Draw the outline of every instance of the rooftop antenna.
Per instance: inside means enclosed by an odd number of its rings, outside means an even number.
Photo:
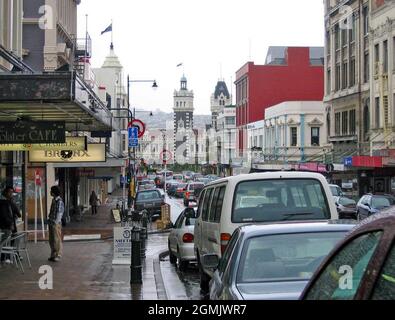
[[[113,19],[111,19],[111,43],[110,47],[112,51],[114,49],[113,38],[113,30],[114,28],[113,23]]]

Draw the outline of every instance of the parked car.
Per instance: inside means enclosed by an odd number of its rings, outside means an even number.
[[[195,181],[196,181],[201,178],[205,178],[204,177],[202,174],[198,173],[194,173],[192,176],[192,180]]]
[[[178,198],[183,198],[187,185],[187,183],[179,183],[176,190],[175,191],[175,197]]]
[[[170,196],[175,196],[176,191],[180,183],[181,182],[179,182],[175,180],[170,183],[169,184],[167,188],[167,194]]]
[[[200,182],[204,184],[205,185],[206,185],[211,182],[211,180],[207,178],[198,178],[196,181],[196,182]]]
[[[173,177],[174,180],[181,182],[185,179],[184,178],[182,174],[174,174]]]
[[[348,197],[334,197],[335,202],[339,216],[340,219],[353,219],[357,220],[357,204],[355,200],[347,198]]]
[[[340,197],[344,196],[344,194],[341,188],[337,185],[330,184],[330,189],[332,193],[333,197]]]
[[[170,258],[170,262],[174,264],[178,262],[178,266],[181,271],[184,271],[188,266],[191,261],[196,261],[196,257],[194,253],[194,226],[196,219],[196,209],[190,208],[186,208],[180,215],[176,221],[169,235],[168,241],[168,245]]]
[[[138,211],[147,210],[150,216],[150,219],[153,220],[160,218],[161,214],[161,206],[165,204],[165,199],[164,195],[159,192],[159,190],[146,190],[137,192],[134,210]]]
[[[328,221],[330,222],[303,222],[249,225],[238,228],[233,235],[221,261],[216,254],[202,256],[202,262],[206,268],[217,268],[210,283],[210,299],[215,300],[295,300],[299,298],[304,288],[315,271],[326,256],[345,235],[354,227],[356,223]]]
[[[338,214],[329,186],[323,175],[315,173],[299,172],[269,172],[235,176],[221,179],[211,183],[204,188],[200,196],[195,229],[195,250],[199,268],[201,289],[207,291],[209,282],[213,274],[212,270],[204,268],[200,262],[200,257],[207,254],[215,254],[221,257],[226,248],[233,233],[240,226],[253,223],[304,220],[338,220]]]
[[[395,300],[395,208],[393,207],[364,220],[327,256],[306,287],[301,297],[302,300]]]
[[[366,218],[373,214],[375,214],[386,208],[387,208],[395,204],[395,198],[391,195],[385,195],[387,194],[380,195],[372,194],[368,194],[363,196],[360,200],[357,205],[357,217],[359,221]]]
[[[197,202],[198,198],[199,198],[200,194],[204,187],[205,186],[204,183],[198,182],[192,182],[187,185],[184,193],[183,200],[184,206],[188,207],[190,202]]]
[[[193,176],[195,173],[191,171],[183,171],[183,173],[182,173],[184,177],[185,181],[188,181],[193,179]]]

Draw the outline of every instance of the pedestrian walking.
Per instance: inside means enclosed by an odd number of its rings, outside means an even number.
[[[89,202],[91,206],[92,214],[92,215],[96,215],[97,214],[97,210],[99,202],[99,200],[97,195],[94,190],[91,194],[90,197]]]
[[[59,187],[53,186],[51,189],[51,195],[53,198],[48,219],[49,233],[49,243],[51,250],[51,257],[47,260],[54,262],[59,262],[62,256],[62,218],[64,214],[65,209],[63,199],[59,196],[61,195]]]

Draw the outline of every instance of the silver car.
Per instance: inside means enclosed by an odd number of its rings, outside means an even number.
[[[221,260],[215,255],[206,255],[202,257],[202,262],[206,268],[216,269],[210,284],[210,300],[294,300],[298,299],[310,279],[323,260],[335,246],[355,226],[355,222],[349,221],[326,221],[324,222],[303,222],[249,225],[238,228],[234,233],[226,250]]]
[[[194,227],[196,219],[196,208],[186,208],[180,215],[177,219],[169,235],[168,241],[168,245],[170,258],[170,262],[174,264],[178,262],[178,266],[181,271],[186,270],[188,266],[191,261],[196,261],[196,258],[194,250]]]

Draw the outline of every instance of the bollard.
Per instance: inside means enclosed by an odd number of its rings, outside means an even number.
[[[140,231],[141,247],[141,258],[144,259],[146,258],[146,233],[145,228],[141,228]]]
[[[140,236],[141,232],[140,228],[134,227],[133,228],[131,234],[131,275],[130,284],[142,284],[142,275],[141,254],[141,240]]]
[[[145,209],[142,213],[143,214],[142,217],[142,226],[145,230],[145,240],[148,239],[148,213]]]

